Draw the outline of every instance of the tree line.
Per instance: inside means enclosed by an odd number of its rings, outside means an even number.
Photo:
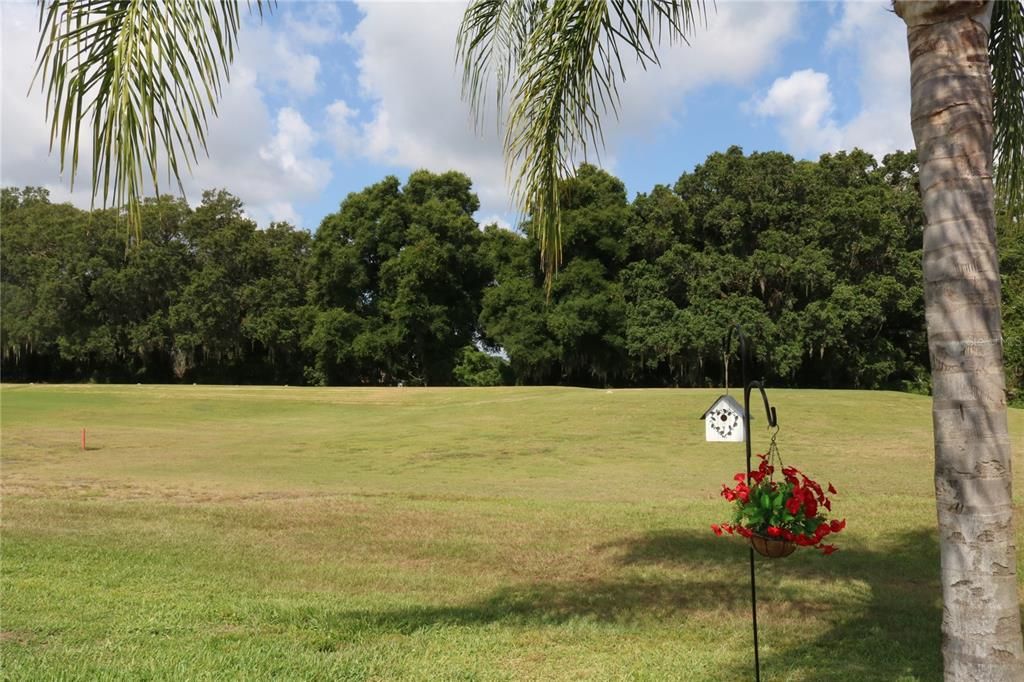
[[[414,171],[404,184],[392,176],[345,198],[338,211],[325,217],[315,235],[282,222],[261,230],[244,215],[242,203],[226,191],[208,191],[195,209],[179,198],[159,197],[144,202],[140,237],[129,236],[116,212],[53,204],[42,188],[2,189],[0,269],[0,330],[6,381],[109,381],[255,383],[331,385],[425,385],[568,384],[590,386],[718,386],[723,379],[723,341],[730,324],[741,322],[754,353],[754,372],[777,386],[882,388],[927,391],[929,378],[920,270],[923,219],[914,153],[898,152],[878,161],[863,151],[825,155],[817,161],[799,161],[779,152],[745,154],[736,147],[712,155],[670,187],[660,185],[630,201],[622,181],[588,164],[560,186],[565,260],[548,291],[527,220],[520,231],[478,225],[472,216],[480,205],[467,175]],[[1009,236],[1010,221],[1003,215],[1000,244],[1008,385],[1015,394],[1024,384],[1024,240]]]

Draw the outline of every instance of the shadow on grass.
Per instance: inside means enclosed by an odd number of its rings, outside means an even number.
[[[762,672],[801,669],[820,671],[806,679],[892,680],[897,679],[937,680],[942,678],[941,641],[941,591],[936,533],[921,530],[891,537],[883,549],[847,548],[828,558],[802,549],[789,558],[772,560],[756,556]],[[742,603],[749,613],[749,566],[746,545],[698,538],[692,532],[651,532],[642,538],[616,543],[622,550],[619,560],[624,565],[677,565],[681,567],[720,566],[722,561],[732,561],[737,579],[732,589],[742,591]],[[829,625],[824,631],[809,631],[797,647],[764,649],[772,642],[772,609],[783,606],[822,616],[822,607],[833,613],[825,618]],[[861,586],[864,597],[853,604],[828,604],[828,598],[809,609],[795,598],[809,582],[816,582],[827,595],[830,585],[837,587]],[[721,543],[734,544],[726,560],[715,546]]]
[[[932,533],[918,532],[897,536],[885,550],[846,549],[829,558],[804,550],[785,560],[758,560],[759,621],[762,646],[762,673],[769,679],[850,680],[940,679],[941,675],[938,552]],[[503,588],[478,601],[450,607],[415,607],[383,611],[372,610],[335,613],[331,629],[335,636],[411,634],[423,629],[450,626],[469,627],[493,624],[528,627],[562,624],[574,620],[622,624],[657,621],[671,622],[685,629],[691,616],[702,618],[705,629],[710,621],[749,617],[749,575],[746,546],[690,531],[654,532],[596,547],[618,565],[623,578],[522,584]],[[784,617],[790,629],[785,646],[772,633],[772,617]],[[802,635],[791,631],[801,623],[801,614],[814,615],[817,629]],[[738,668],[723,673],[726,680],[753,677],[740,654]],[[830,592],[843,594],[830,600]]]

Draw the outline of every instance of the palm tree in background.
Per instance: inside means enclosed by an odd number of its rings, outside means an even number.
[[[912,126],[918,151],[922,195],[927,222],[924,234],[925,303],[932,371],[936,485],[943,586],[943,650],[947,680],[1024,680],[1024,659],[1016,581],[1009,442],[1002,357],[999,278],[995,244],[995,191],[1014,217],[1024,205],[1024,8],[1020,0],[895,0],[894,9],[907,25],[912,79]],[[180,186],[181,167],[190,168],[206,145],[207,116],[213,115],[235,51],[243,13],[239,3],[202,0],[163,3],[150,0],[41,0],[37,77],[46,95],[52,142],[74,183],[82,150],[90,146],[93,195],[122,207],[130,230],[141,231],[140,201],[147,187],[158,190],[161,173]],[[505,145],[517,206],[532,219],[549,283],[561,259],[558,181],[573,174],[576,158],[601,145],[601,117],[616,113],[625,57],[655,67],[662,42],[685,41],[707,21],[704,0],[475,0],[468,7],[457,40],[467,97],[480,117],[493,89],[499,113],[507,108]],[[262,16],[268,3],[254,0],[249,8]]]

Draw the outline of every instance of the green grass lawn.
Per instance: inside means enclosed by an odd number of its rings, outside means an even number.
[[[753,677],[747,551],[738,539],[715,538],[708,524],[728,519],[729,509],[716,492],[743,466],[742,444],[705,444],[699,416],[719,392],[706,390],[216,388],[187,386],[5,386],[2,391],[2,592],[0,596],[0,659],[4,679],[160,679],[523,680],[548,679],[738,680]],[[839,488],[835,509],[849,524],[831,558],[804,549],[786,560],[758,562],[762,670],[765,680],[940,680],[940,597],[933,494],[930,399],[879,392],[769,390],[779,414],[782,459]],[[1024,452],[1024,410],[1010,410],[1014,453]],[[764,417],[758,407],[754,448],[766,448]],[[81,428],[87,428],[88,450],[79,450]],[[1015,491],[1024,491],[1018,465]]]

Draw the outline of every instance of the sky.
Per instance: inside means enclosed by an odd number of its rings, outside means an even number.
[[[280,0],[274,12],[262,20],[250,16],[240,34],[240,47],[216,117],[209,126],[208,153],[184,180],[186,196],[195,205],[204,189],[225,188],[243,200],[247,214],[262,226],[281,220],[315,232],[324,216],[337,210],[345,196],[393,174],[404,180],[413,169],[458,170],[469,175],[480,198],[479,223],[515,224],[498,131],[493,114],[478,131],[461,93],[461,78],[454,59],[455,34],[466,2],[308,1]],[[852,0],[845,2],[738,2],[718,0],[707,24],[688,45],[662,46],[661,67],[645,70],[627,61],[619,118],[605,117],[605,150],[590,159],[624,181],[631,196],[662,184],[670,185],[712,153],[739,144],[746,152],[780,150],[799,158],[815,159],[824,153],[859,147],[877,155],[914,147],[909,122],[909,69],[904,23],[890,11],[889,0]],[[44,99],[37,88],[30,93],[38,31],[36,3],[0,0],[0,186],[47,186],[53,200],[89,207],[88,160],[72,191],[55,154],[50,154]]]

